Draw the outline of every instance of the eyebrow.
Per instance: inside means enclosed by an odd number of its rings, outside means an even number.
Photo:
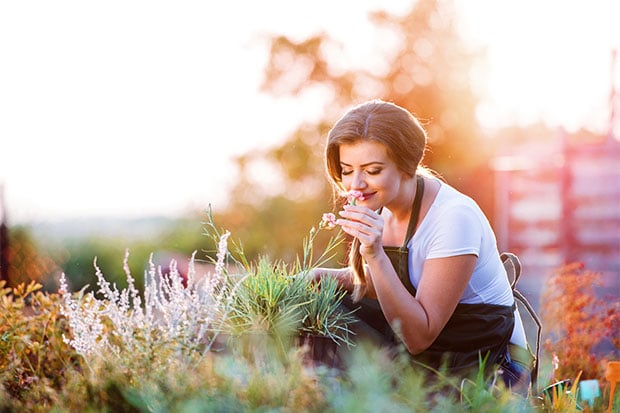
[[[370,162],[360,165],[361,167],[365,167],[373,165],[379,165],[383,166],[386,164],[383,162],[377,161],[373,161],[371,162]],[[343,162],[340,162],[340,165],[343,166],[351,167],[352,166],[348,164]]]

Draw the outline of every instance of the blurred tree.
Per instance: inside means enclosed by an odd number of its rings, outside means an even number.
[[[206,259],[205,251],[212,249],[207,238],[203,234],[201,222],[204,218],[195,213],[182,218],[158,222],[156,232],[151,236],[129,236],[109,235],[68,237],[61,240],[55,239],[53,245],[45,245],[54,260],[67,276],[73,290],[77,290],[87,285],[89,291],[98,289],[94,259],[108,281],[116,283],[119,288],[125,288],[127,284],[123,264],[126,251],[129,252],[128,265],[137,287],[141,290],[144,284],[144,273],[148,268],[151,255],[154,264],[161,267],[164,273],[168,272],[171,259],[177,260],[180,273],[184,276],[187,269],[187,263],[195,250],[197,261]]]
[[[7,233],[8,247],[6,251],[6,260],[8,264],[8,287],[15,287],[20,284],[32,281],[36,281],[40,283],[47,289],[55,289],[55,277],[60,276],[60,270],[52,258],[44,251],[37,244],[26,227],[20,226],[16,226],[7,229]]]
[[[489,145],[483,145],[475,115],[477,99],[471,83],[471,69],[483,56],[481,52],[469,50],[460,39],[452,2],[437,0],[417,0],[406,15],[398,16],[379,11],[371,14],[371,19],[379,27],[392,34],[397,43],[363,69],[345,66],[338,51],[339,46],[328,34],[322,33],[301,41],[295,41],[285,36],[275,36],[270,39],[270,58],[265,71],[263,90],[276,95],[298,96],[310,90],[320,90],[329,95],[324,118],[315,124],[302,124],[281,146],[263,150],[254,150],[238,158],[239,179],[232,193],[230,208],[218,218],[246,242],[246,253],[251,256],[268,250],[280,257],[294,256],[299,250],[300,236],[319,220],[321,212],[330,208],[330,190],[323,171],[323,141],[330,127],[347,107],[368,99],[379,98],[393,102],[409,109],[424,122],[429,134],[430,148],[423,162],[438,172],[454,186],[473,197],[490,216],[493,202],[492,174],[488,171]],[[272,178],[264,181],[265,171],[270,171]],[[255,171],[261,171],[261,181],[257,180]],[[375,62],[387,62],[379,66]]]
[[[3,218],[0,222],[0,281],[3,280],[8,283],[9,279],[8,270],[9,263],[8,258],[9,251],[8,236],[8,226]]]
[[[302,125],[293,136],[279,147],[268,149],[260,153],[250,153],[238,158],[239,178],[231,193],[231,203],[225,211],[214,211],[215,223],[232,231],[232,239],[239,240],[246,255],[251,259],[264,255],[291,262],[302,252],[303,237],[307,235],[312,227],[317,227],[323,213],[331,209],[331,191],[324,176],[323,166],[316,148],[320,147],[317,136],[323,135],[327,129],[316,125],[312,133]],[[316,249],[320,250],[327,242],[329,235],[317,237]],[[258,173],[255,168],[268,168],[272,182],[264,182],[264,172]]]

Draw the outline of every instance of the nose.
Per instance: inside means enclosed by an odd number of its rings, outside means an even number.
[[[362,172],[357,172],[357,171],[352,173],[351,189],[360,190],[365,188],[366,187],[366,183]]]

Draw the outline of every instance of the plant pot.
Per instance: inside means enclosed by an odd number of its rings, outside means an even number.
[[[297,337],[296,344],[303,349],[304,362],[313,366],[322,365],[328,367],[342,370],[344,366],[341,349],[339,345],[333,340],[330,337],[310,334],[303,334]]]

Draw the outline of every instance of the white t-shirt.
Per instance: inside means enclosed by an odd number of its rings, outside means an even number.
[[[460,303],[472,304],[481,303],[509,306],[513,305],[514,299],[511,287],[503,264],[499,256],[495,235],[487,219],[475,201],[440,180],[441,187],[427,214],[419,225],[414,235],[408,244],[409,252],[409,271],[412,284],[417,289],[425,260],[468,254],[475,254],[478,258],[472,276],[461,298]],[[512,335],[511,342],[525,347],[526,339],[520,315],[515,310],[515,327]]]

